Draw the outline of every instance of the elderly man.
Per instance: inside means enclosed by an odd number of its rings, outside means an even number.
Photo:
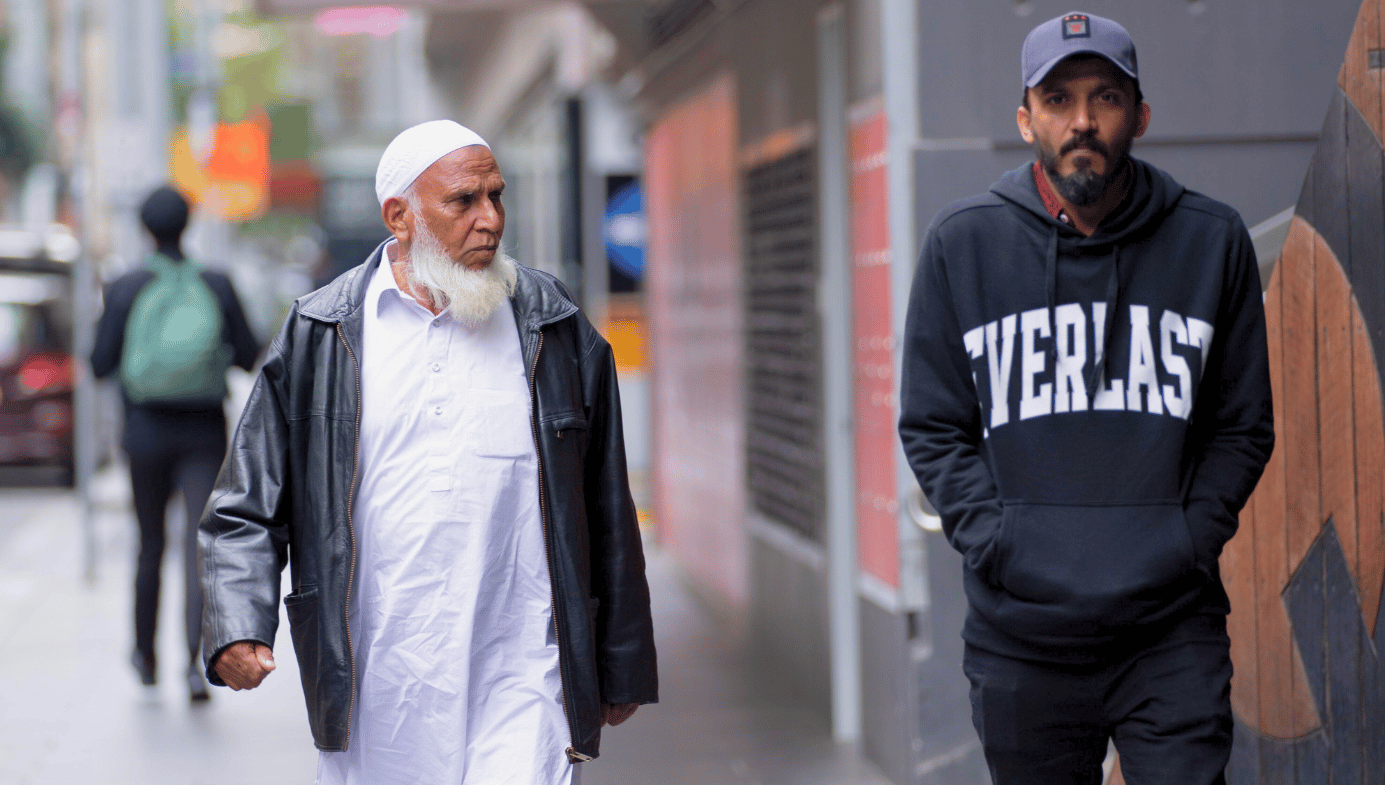
[[[284,598],[324,785],[415,783],[566,785],[580,778],[579,763],[596,757],[603,724],[618,724],[657,696],[655,656],[642,550],[626,473],[620,410],[612,352],[555,279],[518,265],[502,253],[504,178],[482,138],[452,121],[433,121],[405,130],[385,149],[375,183],[384,222],[393,235],[362,265],[295,303],[256,382],[201,526],[207,665],[212,683],[254,689],[272,669],[281,569],[292,565],[292,593]]]
[[[1134,45],[1123,27],[1102,17],[1074,12],[1034,27],[1023,45],[1019,130],[1038,160],[1003,175],[989,193],[947,206],[929,227],[912,294],[905,333],[900,431],[905,451],[953,546],[964,555],[967,603],[963,668],[971,683],[973,720],[996,785],[1068,783],[1099,785],[1109,738],[1113,739],[1130,785],[1211,785],[1222,782],[1232,740],[1227,598],[1217,560],[1272,451],[1273,438],[1266,330],[1256,261],[1247,229],[1232,208],[1180,186],[1171,176],[1128,154],[1151,120],[1139,86]]]

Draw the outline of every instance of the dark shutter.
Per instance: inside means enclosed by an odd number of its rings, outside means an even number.
[[[805,149],[745,171],[746,238],[747,440],[748,488],[753,506],[763,514],[817,541],[820,537],[825,476],[822,452],[821,329],[817,306],[816,211],[812,149]]]

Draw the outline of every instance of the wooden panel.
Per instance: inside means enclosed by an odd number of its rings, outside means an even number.
[[[1380,145],[1378,124],[1371,125],[1371,116],[1385,116],[1385,110],[1360,96],[1356,90],[1347,91],[1359,114],[1347,113],[1348,207],[1350,222],[1350,248],[1345,266],[1352,290],[1353,410],[1356,422],[1354,475],[1357,495],[1357,562],[1354,569],[1364,618],[1369,630],[1375,630],[1385,569],[1385,523],[1382,518],[1385,471],[1385,436],[1382,432],[1381,372],[1378,350],[1385,349],[1380,333],[1385,326],[1385,152]],[[1377,23],[1373,46],[1380,47],[1379,25],[1385,23],[1378,0],[1365,3],[1360,24]],[[1378,88],[1382,71],[1374,70],[1369,75]]]
[[[1350,225],[1346,194],[1348,163],[1348,116],[1360,123],[1359,116],[1340,91],[1333,91],[1314,155],[1296,211],[1312,230],[1323,237],[1331,248],[1342,257],[1344,265],[1348,263],[1348,250],[1350,242]]]
[[[1276,450],[1242,518],[1242,532],[1222,556],[1223,575],[1232,603],[1233,710],[1255,739],[1240,741],[1228,774],[1233,783],[1385,783],[1385,671],[1380,660],[1385,634],[1379,622],[1385,579],[1385,381],[1381,350],[1385,350],[1385,154],[1380,141],[1385,122],[1383,71],[1368,68],[1368,54],[1385,43],[1385,0],[1365,0],[1357,24],[1283,251],[1266,295],[1267,333],[1275,398]]]
[[[1297,775],[1295,765],[1295,752],[1293,744],[1263,737],[1260,742],[1259,770],[1260,774],[1259,785],[1298,785],[1301,781]]]
[[[1324,719],[1331,732],[1330,769],[1334,783],[1366,782],[1362,765],[1362,744],[1364,740],[1360,648],[1361,619],[1349,562],[1342,558],[1343,551],[1333,543],[1334,532],[1340,537],[1341,531],[1330,528],[1325,532],[1323,601],[1325,617],[1327,666],[1325,673],[1330,700],[1326,703],[1330,716]]]
[[[1343,203],[1350,224],[1347,249],[1334,247],[1345,270],[1367,324],[1373,327],[1377,349],[1385,349],[1380,343],[1385,322],[1385,194],[1381,193],[1385,185],[1385,152],[1374,132],[1358,110],[1349,106],[1345,116],[1346,146],[1343,159],[1349,162],[1346,179],[1347,189]]]
[[[1358,520],[1358,577],[1364,620],[1372,632],[1378,631],[1382,585],[1385,581],[1385,423],[1379,379],[1369,336],[1360,312],[1352,309],[1354,407],[1356,418],[1356,464]]]
[[[1243,516],[1243,530],[1224,553],[1223,570],[1233,605],[1229,626],[1238,674],[1233,683],[1233,706],[1239,717],[1273,739],[1295,739],[1324,724],[1316,709],[1329,690],[1324,681],[1335,678],[1339,695],[1349,681],[1361,689],[1363,655],[1355,636],[1337,634],[1334,654],[1318,646],[1302,651],[1279,596],[1294,569],[1303,573],[1294,580],[1311,582],[1313,615],[1327,628],[1316,633],[1324,644],[1346,619],[1363,616],[1373,622],[1378,614],[1385,562],[1382,475],[1385,464],[1385,428],[1378,374],[1364,324],[1343,271],[1325,241],[1297,218],[1265,298],[1272,381],[1276,389],[1276,422],[1282,440]],[[1332,584],[1321,567],[1303,563],[1329,516],[1333,520],[1332,540],[1345,566]],[[1325,752],[1294,745],[1294,769],[1306,773],[1335,756],[1335,766],[1358,766],[1364,737],[1358,733],[1355,753]],[[1262,783],[1275,779],[1271,772],[1283,749],[1267,742],[1261,746]],[[1293,347],[1291,330],[1314,324],[1315,345]],[[1288,281],[1312,293],[1312,307],[1290,304],[1304,301],[1285,290]],[[1295,392],[1316,404],[1308,410],[1295,402]],[[1248,660],[1254,660],[1256,689],[1251,690]],[[1253,562],[1254,582],[1247,586],[1247,556]],[[1310,513],[1304,501],[1316,498],[1321,509]],[[1253,620],[1238,612],[1238,606],[1255,608]],[[1370,526],[1357,525],[1362,515],[1369,516]],[[1358,600],[1358,587],[1373,598]],[[1311,363],[1292,360],[1305,355],[1314,359]],[[1318,437],[1311,444],[1302,433]],[[1351,711],[1362,715],[1359,702]]]
[[[1287,712],[1277,710],[1283,685],[1288,683],[1290,668],[1287,651],[1291,638],[1286,616],[1281,624],[1275,617],[1283,615],[1278,594],[1288,573],[1287,552],[1283,535],[1284,505],[1284,449],[1280,445],[1273,452],[1250,503],[1255,507],[1256,536],[1252,539],[1254,563],[1254,596],[1257,633],[1255,656],[1257,663],[1257,695],[1254,701],[1259,710],[1257,716],[1245,715],[1249,724],[1262,733],[1283,738],[1297,735],[1292,727],[1277,720]],[[1266,321],[1276,429],[1283,422],[1282,321],[1283,261],[1275,269],[1266,301]],[[1295,244],[1303,244],[1291,229],[1285,248],[1285,258],[1292,254]],[[1246,643],[1233,641],[1233,654]]]
[[[1231,605],[1228,623],[1233,671],[1231,686],[1232,711],[1245,722],[1257,726],[1259,715],[1258,673],[1257,653],[1259,649],[1256,616],[1255,545],[1257,534],[1256,503],[1253,498],[1242,510],[1237,533],[1224,549],[1220,559],[1220,569]],[[1266,298],[1266,308],[1277,305],[1278,286],[1273,286]]]
[[[1233,744],[1226,769],[1227,775],[1227,785],[1247,785],[1260,782],[1259,747],[1265,741],[1257,731],[1237,717],[1233,726]]]
[[[1321,507],[1316,521],[1334,520],[1347,562],[1353,573],[1358,573],[1357,550],[1354,399],[1352,382],[1353,362],[1350,322],[1352,303],[1348,282],[1332,251],[1319,236],[1314,236],[1314,245],[1317,327],[1317,363],[1320,449]]]
[[[1313,228],[1296,218],[1292,223],[1281,261],[1283,276],[1282,342],[1284,357],[1282,368],[1284,409],[1290,415],[1276,422],[1284,454],[1286,475],[1284,528],[1288,547],[1286,567],[1278,586],[1283,587],[1291,568],[1300,562],[1321,529],[1321,500],[1316,362],[1315,265]]]
[[[1284,504],[1284,452],[1281,448],[1274,451],[1251,502],[1254,507],[1255,536],[1248,542],[1231,541],[1239,547],[1251,546],[1254,579],[1251,593],[1257,625],[1257,637],[1250,654],[1256,661],[1257,678],[1254,697],[1243,696],[1238,702],[1244,705],[1253,702],[1259,713],[1242,715],[1246,722],[1263,734],[1289,739],[1301,732],[1288,719],[1285,685],[1289,683],[1292,671],[1290,654],[1291,634],[1278,595],[1288,575],[1287,552],[1283,536]],[[1282,390],[1282,264],[1276,267],[1266,299],[1266,314],[1271,378],[1274,391],[1274,417],[1277,424],[1283,422],[1284,408]],[[1232,639],[1233,665],[1238,653],[1246,650],[1248,641]],[[1285,247],[1287,257],[1294,247],[1289,242],[1302,243],[1292,231]],[[1233,596],[1233,614],[1237,602]],[[1243,578],[1233,578],[1233,585]],[[1241,684],[1233,683],[1233,691]]]
[[[1380,732],[1385,726],[1385,700],[1380,699],[1385,695],[1385,675],[1377,658],[1374,668],[1369,667],[1372,655],[1379,657],[1379,650],[1363,635],[1361,646],[1363,668],[1360,695],[1365,698],[1363,717],[1364,738],[1362,745],[1362,762],[1366,775],[1361,782],[1385,782],[1385,733]]]
[[[1326,775],[1330,748],[1325,731],[1318,731],[1296,745],[1293,750],[1293,760],[1296,785],[1322,785],[1327,782]]]
[[[1309,551],[1298,565],[1283,595],[1285,611],[1294,623],[1294,651],[1304,666],[1308,679],[1311,699],[1316,706],[1326,701],[1324,672],[1326,668],[1325,630],[1323,624],[1325,614],[1324,603],[1323,549],[1320,543]],[[1325,783],[1325,777],[1314,776],[1315,772],[1326,771],[1325,761],[1318,760],[1295,749],[1294,759],[1297,784]],[[1262,772],[1266,770],[1262,761]]]
[[[1270,340],[1280,354],[1271,353],[1272,369],[1276,368],[1275,415],[1278,443],[1265,479],[1263,504],[1257,507],[1258,534],[1256,543],[1257,643],[1259,650],[1260,733],[1285,740],[1303,735],[1320,726],[1300,659],[1296,656],[1292,633],[1280,596],[1293,567],[1298,564],[1316,534],[1319,502],[1318,446],[1315,362],[1303,360],[1315,357],[1313,261],[1314,232],[1297,217],[1292,223],[1276,273],[1281,289],[1281,314]]]
[[[1370,124],[1377,138],[1385,137],[1382,131],[1382,91],[1381,70],[1369,68],[1368,58],[1370,50],[1381,48],[1382,35],[1381,24],[1380,0],[1366,0],[1362,4],[1338,79],[1339,86]]]

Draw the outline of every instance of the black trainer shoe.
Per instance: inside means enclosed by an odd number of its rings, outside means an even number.
[[[156,661],[154,655],[141,653],[137,648],[131,654],[131,663],[138,673],[142,684],[148,686],[155,685],[157,681],[156,670]]]

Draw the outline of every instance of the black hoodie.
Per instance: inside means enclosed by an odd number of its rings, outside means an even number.
[[[911,294],[904,343],[900,431],[905,453],[950,542],[965,557],[964,584],[970,608],[962,636],[972,645],[1008,656],[1054,662],[1091,662],[1115,647],[1129,646],[1190,613],[1229,611],[1216,561],[1268,459],[1273,445],[1271,397],[1261,288],[1251,240],[1234,209],[1184,188],[1161,170],[1133,158],[1130,193],[1089,238],[1051,216],[1038,195],[1031,164],[1007,173],[987,194],[956,202],[939,213],[928,230]]]

